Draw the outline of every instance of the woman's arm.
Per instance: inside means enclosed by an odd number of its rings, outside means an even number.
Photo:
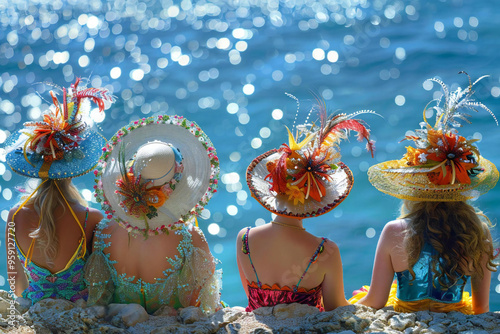
[[[345,298],[344,290],[342,262],[338,246],[333,242],[328,239],[325,243],[325,248],[323,252],[320,256],[321,261],[325,261],[327,263],[325,276],[322,284],[323,294],[323,302],[326,311],[330,311],[340,306],[350,305]]]
[[[481,265],[483,272],[483,277],[480,277],[478,273],[476,272],[471,275],[472,297],[472,307],[475,314],[479,314],[489,312],[489,297],[491,277],[491,271],[488,269],[487,264],[489,260],[489,256],[487,254],[483,254],[481,261]],[[487,230],[489,243],[492,244],[491,234]]]
[[[194,227],[190,232],[192,236],[192,246],[202,250],[201,254],[206,258],[202,261],[204,268],[200,268],[202,267],[194,268],[198,270],[197,273],[202,277],[197,277],[197,281],[203,285],[197,286],[193,286],[194,289],[190,291],[190,299],[189,306],[199,306],[198,300],[199,296],[204,284],[206,284],[206,280],[214,274],[215,270],[215,264],[214,259],[210,251],[208,244],[202,231],[198,227]]]
[[[247,280],[243,270],[242,262],[242,256],[248,256],[245,254],[243,254],[242,249],[243,244],[242,242],[242,238],[244,234],[245,234],[247,229],[245,228],[238,233],[236,246],[237,264],[239,271],[240,279],[245,292],[248,298],[248,291]]]
[[[87,246],[87,252],[92,253],[94,250],[94,237],[95,229],[97,225],[103,218],[103,217],[102,213],[98,210],[91,208],[90,207],[87,221],[86,232],[87,243],[86,248]]]
[[[398,221],[388,223],[384,228],[379,239],[377,247],[372,275],[371,285],[368,294],[356,303],[361,304],[378,309],[384,307],[387,302],[395,271],[393,268],[391,256],[391,252],[397,244],[395,241],[399,239],[401,231],[400,224]]]
[[[14,241],[15,225],[12,219],[17,207],[10,209],[7,221],[5,235],[5,239],[7,263],[7,267],[9,286],[13,280],[11,287],[14,287],[14,292],[16,296],[21,297],[24,290],[28,288],[29,283],[24,272],[24,269],[20,260],[17,254]]]

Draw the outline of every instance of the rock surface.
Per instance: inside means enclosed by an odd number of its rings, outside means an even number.
[[[316,308],[298,304],[283,305],[261,308],[253,312],[247,312],[241,307],[226,308],[207,316],[194,307],[177,310],[165,306],[152,315],[148,315],[142,306],[135,304],[112,304],[106,307],[100,306],[86,307],[85,303],[76,304],[65,300],[46,299],[28,309],[17,301],[12,302],[8,294],[0,292],[0,332],[9,333],[132,333],[197,333],[201,334],[244,333],[334,333],[442,333],[487,333],[500,334],[500,312],[491,312],[480,315],[466,315],[456,312],[445,314],[422,311],[414,313],[398,313],[389,308],[377,310],[362,306],[351,306],[341,307],[329,312],[319,312]],[[8,307],[14,305],[15,315],[12,315]]]

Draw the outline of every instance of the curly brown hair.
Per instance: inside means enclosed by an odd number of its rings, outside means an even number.
[[[404,201],[401,210],[401,218],[408,218],[409,221],[405,231],[404,247],[408,256],[409,270],[414,280],[415,276],[413,267],[419,258],[422,247],[427,242],[438,252],[438,256],[432,259],[432,272],[437,275],[439,284],[444,288],[448,288],[456,283],[471,271],[483,277],[484,273],[481,265],[483,254],[488,255],[487,269],[495,272],[498,264],[494,263],[494,250],[489,229],[492,225],[489,219],[484,214],[465,202],[426,202]]]

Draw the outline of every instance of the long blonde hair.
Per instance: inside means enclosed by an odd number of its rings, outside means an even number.
[[[498,264],[494,263],[494,251],[489,232],[491,222],[484,214],[465,202],[425,202],[403,201],[400,218],[408,218],[409,220],[405,233],[404,245],[408,258],[409,271],[415,279],[413,267],[419,258],[424,243],[429,243],[438,252],[438,256],[432,259],[432,269],[442,287],[447,288],[454,284],[471,270],[483,277],[484,273],[481,264],[483,255],[488,254],[487,270],[495,271]]]
[[[32,238],[36,238],[36,242],[39,248],[43,250],[48,265],[51,267],[58,252],[58,239],[56,235],[56,230],[55,221],[58,217],[63,215],[66,209],[66,205],[62,196],[56,186],[56,182],[69,204],[80,204],[87,207],[87,203],[80,194],[77,189],[72,183],[70,179],[54,180],[50,179],[43,183],[26,205],[32,205],[38,214],[40,219],[38,228],[33,231],[28,235]],[[56,215],[56,209],[62,208],[61,214]]]

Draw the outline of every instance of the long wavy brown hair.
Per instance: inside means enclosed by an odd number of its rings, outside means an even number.
[[[481,265],[483,254],[488,255],[487,269],[495,272],[498,264],[494,263],[494,250],[489,230],[492,225],[489,219],[484,214],[465,202],[426,202],[404,201],[401,210],[401,218],[408,218],[409,221],[405,232],[404,247],[408,256],[409,270],[414,280],[415,276],[413,267],[419,258],[424,243],[430,243],[439,255],[432,259],[432,271],[437,275],[439,284],[444,288],[448,288],[464,277],[467,273],[474,272],[483,277],[484,273]]]
[[[56,234],[55,220],[64,213],[67,207],[55,183],[56,182],[64,196],[70,205],[78,203],[87,207],[87,202],[82,197],[75,186],[72,184],[71,179],[67,179],[55,180],[49,179],[41,185],[41,186],[33,196],[26,204],[33,205],[36,212],[38,213],[40,221],[39,227],[30,233],[29,236],[36,239],[37,248],[42,249],[46,258],[48,266],[52,268],[53,260],[57,256],[59,243]]]

